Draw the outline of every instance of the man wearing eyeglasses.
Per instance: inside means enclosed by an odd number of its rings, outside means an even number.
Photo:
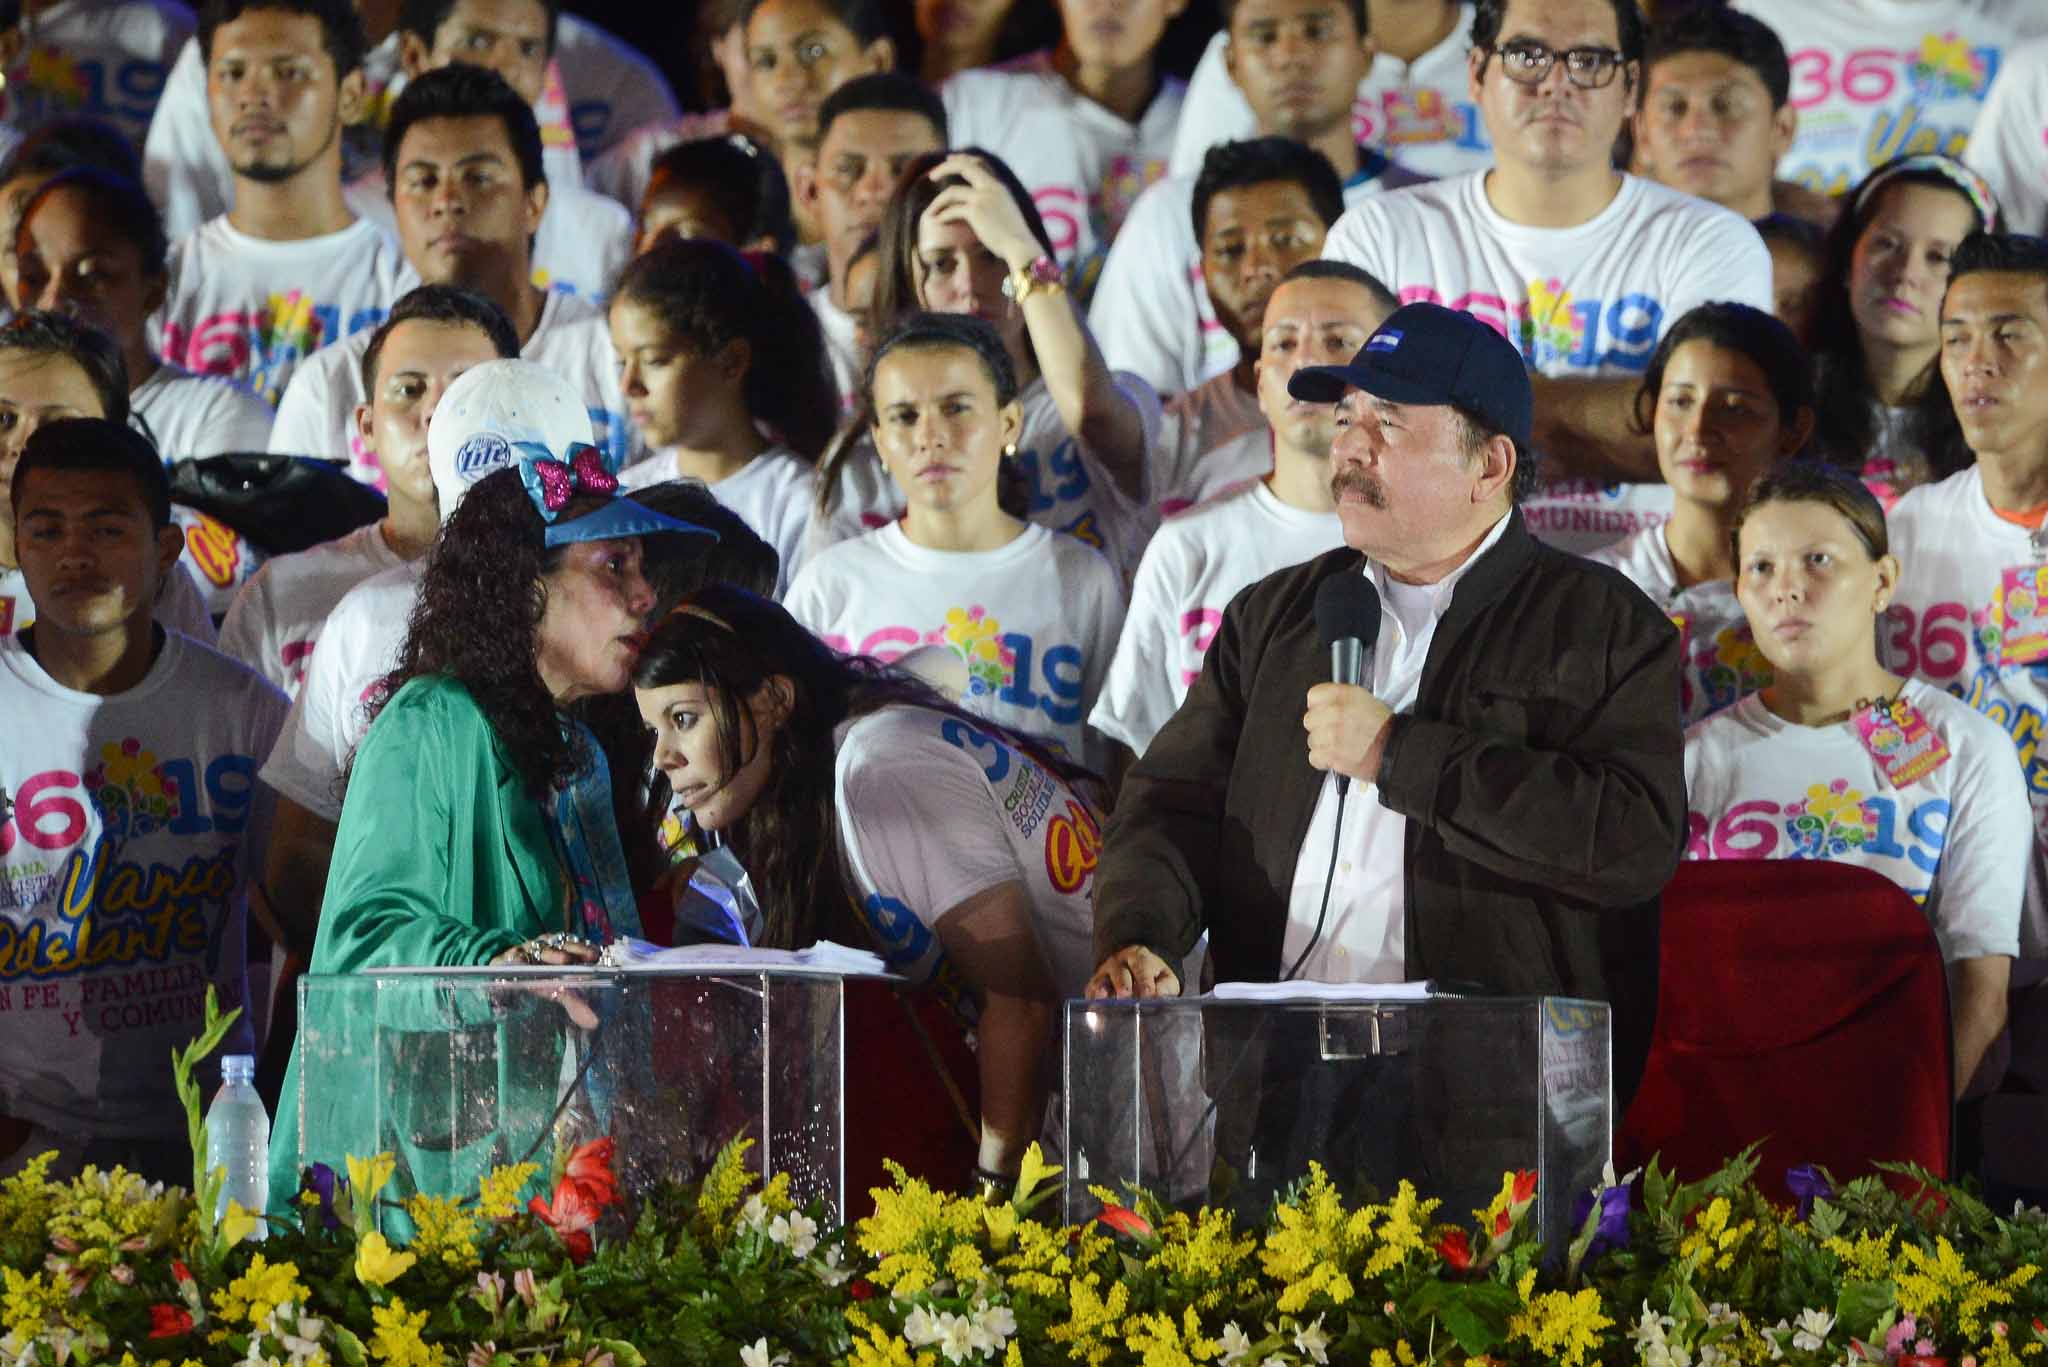
[[[1495,149],[1491,169],[1373,197],[1350,208],[1328,234],[1323,254],[1361,267],[1389,285],[1404,302],[1426,300],[1473,313],[1514,341],[1534,375],[1535,435],[1545,486],[1523,506],[1530,531],[1568,549],[1587,551],[1668,519],[1671,502],[1649,441],[1633,420],[1634,390],[1663,332],[1688,309],[1711,300],[1733,300],[1770,310],[1772,277],[1768,252],[1753,227],[1727,209],[1615,170],[1611,157],[1641,81],[1642,21],[1632,0],[1478,0],[1467,65],[1469,86]]]

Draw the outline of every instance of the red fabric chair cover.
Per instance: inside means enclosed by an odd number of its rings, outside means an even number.
[[[1659,1004],[1645,1076],[1616,1137],[1617,1162],[1633,1166],[1658,1153],[1661,1164],[1688,1180],[1704,1176],[1745,1146],[1761,1139],[1757,1182],[1766,1193],[1790,1201],[1783,1179],[1789,1166],[1825,1165],[1840,1182],[1871,1172],[1874,1161],[1912,1161],[1945,1176],[1951,1164],[1953,1067],[1945,969],[1933,931],[1923,911],[1893,882],[1869,869],[1823,861],[1683,862],[1662,896]]]
[[[980,1117],[977,1060],[956,1017],[937,992],[906,990],[874,980],[851,980],[846,983],[845,1056],[845,1170],[848,1222],[873,1212],[870,1190],[892,1185],[882,1161],[889,1158],[939,1189],[963,1190],[972,1178],[978,1157],[978,1138],[966,1125]]]

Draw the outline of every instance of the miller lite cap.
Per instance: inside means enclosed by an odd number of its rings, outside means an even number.
[[[465,492],[482,478],[515,462],[514,443],[535,443],[550,452],[567,452],[573,444],[597,445],[593,425],[581,395],[553,370],[530,361],[503,358],[465,370],[443,393],[428,422],[428,454],[441,520],[445,523]]]

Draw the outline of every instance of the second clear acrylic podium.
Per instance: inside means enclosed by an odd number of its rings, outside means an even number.
[[[1401,1178],[1443,1201],[1443,1218],[1457,1220],[1488,1203],[1511,1168],[1539,1173],[1538,1230],[1551,1242],[1562,1237],[1574,1195],[1594,1185],[1609,1157],[1612,1114],[1608,1009],[1605,1004],[1566,999],[1434,997],[1386,1001],[1234,1000],[1207,997],[1171,1000],[1071,1002],[1066,1007],[1064,1097],[1067,1155],[1066,1219],[1086,1220],[1099,1208],[1087,1187],[1138,1185],[1173,1205],[1224,1204],[1254,1219],[1316,1160],[1350,1200],[1390,1196]]]

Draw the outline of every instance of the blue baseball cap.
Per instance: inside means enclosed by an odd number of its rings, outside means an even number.
[[[1390,314],[1347,365],[1304,367],[1289,379],[1289,395],[1311,402],[1336,403],[1353,387],[1394,403],[1426,406],[1453,405],[1471,412],[1516,441],[1525,451],[1532,447],[1533,389],[1521,355],[1504,336],[1469,313],[1430,303],[1410,303]]]

